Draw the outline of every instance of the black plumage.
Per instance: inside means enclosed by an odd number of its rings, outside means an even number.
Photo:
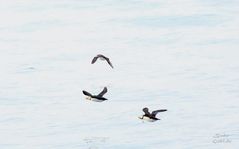
[[[107,87],[103,87],[105,88],[97,95],[93,95],[90,93],[84,90],[82,91],[84,95],[85,95],[91,98],[89,99],[95,101],[96,101],[100,102],[98,101],[102,101],[109,100],[103,97],[104,94],[107,93]]]
[[[109,65],[113,68],[114,68],[109,58],[101,54],[99,54],[93,58],[91,62],[91,64],[94,64],[97,60],[99,58],[102,60],[106,60]]]
[[[161,120],[156,117],[157,113],[162,112],[164,112],[168,110],[166,109],[156,110],[151,112],[151,114],[149,111],[147,107],[143,108],[144,115],[141,117],[140,118],[140,119],[144,119],[145,117],[152,120]]]

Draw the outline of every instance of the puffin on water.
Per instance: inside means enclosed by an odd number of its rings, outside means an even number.
[[[147,107],[143,108],[144,115],[143,115],[140,117],[138,118],[144,120],[151,122],[153,122],[159,120],[161,119],[156,118],[157,113],[162,112],[168,111],[166,110],[168,109],[164,109],[152,111],[152,113],[149,112]]]
[[[106,60],[109,65],[113,68],[114,68],[111,62],[108,57],[105,56],[101,54],[99,54],[93,58],[91,64],[93,64],[97,61],[98,57],[100,60]]]
[[[103,97],[103,96],[107,91],[107,87],[103,87],[105,88],[97,95],[92,95],[92,94],[88,92],[83,90],[84,91],[82,91],[85,96],[86,94],[86,99],[89,100],[97,102],[102,102],[106,100],[109,100]]]

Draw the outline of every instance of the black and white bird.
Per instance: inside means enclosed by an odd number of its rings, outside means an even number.
[[[113,66],[111,62],[108,57],[105,56],[101,54],[99,54],[93,58],[91,64],[93,64],[97,61],[98,57],[100,60],[106,60],[109,65],[113,68]]]
[[[86,99],[89,100],[97,102],[102,102],[106,100],[109,100],[103,97],[103,96],[107,91],[107,87],[103,87],[105,88],[97,95],[92,95],[92,94],[88,92],[83,90],[84,91],[82,91],[85,96],[86,94]]]
[[[143,108],[144,115],[143,115],[140,117],[138,118],[144,120],[151,122],[153,122],[159,120],[161,119],[156,118],[157,113],[162,112],[164,112],[168,110],[164,109],[152,111],[152,112],[151,114],[146,106],[145,108]]]

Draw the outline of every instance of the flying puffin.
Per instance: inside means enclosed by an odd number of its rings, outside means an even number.
[[[86,94],[86,99],[89,100],[97,102],[102,102],[106,100],[109,100],[103,97],[103,96],[107,91],[107,87],[103,87],[105,88],[97,95],[92,95],[92,94],[88,92],[83,90],[84,91],[82,91],[85,96]]]
[[[142,109],[144,113],[145,114],[138,118],[144,120],[151,122],[153,122],[159,120],[161,119],[156,118],[157,113],[162,112],[168,111],[166,110],[168,109],[164,109],[152,111],[152,113],[149,112],[147,107],[146,107]]]
[[[93,58],[91,64],[93,64],[98,60],[96,59],[100,58],[100,60],[106,60],[109,65],[113,68],[113,66],[108,57],[105,56],[101,54],[99,54]]]

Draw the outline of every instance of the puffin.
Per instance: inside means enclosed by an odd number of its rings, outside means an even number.
[[[166,110],[168,109],[164,109],[152,111],[152,113],[150,113],[147,107],[146,107],[142,109],[144,113],[144,115],[143,115],[137,118],[139,118],[139,119],[151,122],[156,122],[154,121],[161,120],[156,117],[157,113],[162,112],[168,111]]]
[[[82,91],[85,96],[86,94],[86,99],[89,100],[97,102],[102,102],[106,100],[109,100],[103,97],[103,96],[107,91],[107,87],[103,87],[105,88],[97,95],[93,95],[90,93],[84,90]]]
[[[111,62],[108,57],[105,56],[101,54],[96,55],[93,59],[92,58],[91,64],[93,64],[97,61],[98,57],[99,59],[104,61],[105,60],[106,60],[108,64],[109,64],[111,68],[114,68]]]

